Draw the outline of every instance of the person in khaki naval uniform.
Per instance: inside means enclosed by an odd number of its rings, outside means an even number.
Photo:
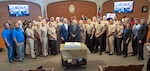
[[[27,44],[28,44],[31,57],[32,58],[36,58],[35,52],[34,49],[34,40],[35,40],[34,36],[34,32],[33,31],[31,22],[30,21],[27,25],[27,28],[25,32],[27,37]]]
[[[117,45],[117,28],[119,21],[117,18],[117,16],[115,16],[114,19],[113,25],[115,25],[115,29],[114,38],[114,51],[117,55],[118,52]]]
[[[106,34],[107,31],[109,22],[106,20],[106,16],[103,16],[103,21],[102,19],[101,24],[105,25],[104,26],[104,30],[105,30],[103,34],[102,35],[103,40],[102,38],[102,44],[101,45],[102,51],[106,51],[106,36],[107,32]]]
[[[100,52],[100,56],[102,54],[102,50],[101,46],[102,42],[102,35],[104,32],[104,27],[102,23],[101,25],[101,20],[99,19],[97,19],[97,23],[95,25],[95,35],[96,41],[95,39],[96,43],[96,47],[95,51],[98,52],[98,46],[100,46],[100,51],[99,49]]]
[[[60,17],[56,17],[56,25],[58,25],[54,28],[56,28],[57,38],[57,44],[56,42],[57,46],[57,52],[59,52],[61,40],[60,35],[60,30],[59,32],[60,28],[60,26],[64,23],[60,22]]]
[[[42,20],[42,17],[40,16],[38,16],[37,21],[36,21],[38,25],[38,26],[42,26],[42,22],[41,24]]]
[[[48,56],[48,41],[47,34],[48,28],[47,30],[46,23],[47,23],[45,18],[44,20],[43,18],[42,23],[42,25],[39,29],[39,34],[41,45],[42,43],[43,56],[46,56],[44,57]]]
[[[56,30],[54,24],[50,23],[49,26],[48,30],[48,34],[49,42],[51,43],[50,48],[51,48],[50,52],[51,50],[51,55],[56,55],[57,53],[57,48],[56,44],[57,45],[56,43],[57,41],[56,42],[57,38]]]
[[[51,24],[55,25],[53,26],[56,27],[57,25],[54,17],[51,17],[50,20]]]
[[[81,33],[80,37],[81,35],[81,42],[84,43],[85,43],[86,39],[86,32],[85,23],[84,25],[83,20],[79,20],[79,24],[81,31],[80,35]]]
[[[38,44],[35,44],[36,55],[38,56],[42,55],[42,45],[40,41],[40,38],[38,32],[39,34],[39,27],[43,26],[42,25],[42,17],[40,16],[39,15],[36,22],[37,26],[35,27],[36,29],[35,30],[35,34],[36,36],[35,37],[37,41],[34,42]]]
[[[123,34],[122,36],[124,28],[121,22],[122,21],[118,21],[117,30],[116,28],[116,32],[117,36],[116,34],[117,39],[116,43],[117,41],[117,55],[121,55],[121,49]]]
[[[32,24],[33,24],[32,28],[34,33],[34,36],[36,40],[34,41],[34,45],[36,56],[40,56],[42,53],[42,47],[40,41],[38,31],[39,33],[39,27],[40,27],[36,21],[33,21]]]
[[[95,53],[99,50],[94,50],[95,48],[95,44],[96,46],[95,42],[96,38],[95,40],[95,26],[97,22],[97,20],[96,16],[93,16],[91,24],[93,25],[92,37],[93,35],[92,42],[93,52]]]
[[[115,26],[113,25],[113,21],[114,20],[110,19],[108,27],[107,36],[106,45],[107,43],[106,52],[109,52],[109,55],[113,55],[114,49],[114,38]]]
[[[86,29],[86,44],[90,51],[93,52],[93,49],[92,44],[93,46],[92,40],[93,36],[92,33],[93,29],[93,25],[91,23],[91,19],[89,19],[87,20]]]

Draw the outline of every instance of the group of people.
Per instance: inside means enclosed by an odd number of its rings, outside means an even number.
[[[36,21],[27,21],[23,22],[19,20],[13,24],[15,26],[13,27],[11,26],[11,22],[9,21],[3,24],[4,25],[4,29],[2,33],[2,36],[4,40],[6,46],[8,50],[8,58],[10,63],[14,62],[15,57],[17,61],[21,62],[23,61],[26,54],[26,44],[28,44],[29,49],[31,57],[31,58],[35,59],[38,56],[42,56],[46,57],[50,54],[55,55],[59,53],[60,44],[62,43],[69,42],[78,42],[85,43],[89,49],[92,53],[96,53],[99,51],[100,56],[103,52],[109,53],[109,55],[117,54],[118,55],[122,55],[123,53],[124,57],[128,57],[128,44],[132,39],[133,56],[138,56],[138,59],[142,60],[144,59],[143,54],[143,46],[146,41],[147,31],[148,33],[148,27],[146,23],[146,19],[143,18],[139,19],[133,19],[134,21],[134,25],[131,25],[131,19],[127,17],[122,19],[124,19],[124,21],[120,21],[117,19],[117,15],[114,19],[107,19],[106,16],[103,16],[102,19],[94,16],[92,20],[87,18],[82,17],[79,21],[75,18],[71,19],[69,22],[67,18],[63,18],[62,22],[60,17],[56,17],[56,20],[53,16],[49,19],[45,19],[40,16],[39,16]],[[123,44],[123,49],[122,46],[122,42]]]
[[[139,61],[144,59],[143,52],[143,48],[144,44],[146,41],[147,34],[149,29],[148,28],[147,22],[145,18],[140,18],[142,19],[137,18],[131,19],[133,18],[125,17],[121,19],[123,20],[119,21],[117,18],[117,16],[114,17],[114,19],[110,18],[106,19],[106,16],[102,16],[104,17],[101,19],[94,17],[93,17],[91,22],[90,19],[87,19],[87,24],[85,25],[86,33],[86,42],[85,42],[90,51],[94,53],[99,51],[100,56],[104,50],[105,53],[108,53],[110,55],[116,54],[117,55],[125,55],[122,57],[127,57],[128,55],[128,46],[131,40],[132,42],[132,49],[133,51],[132,56],[137,56]],[[123,47],[122,45],[123,43]],[[100,45],[100,49],[99,47]]]

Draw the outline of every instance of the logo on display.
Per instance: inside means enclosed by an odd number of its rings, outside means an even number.
[[[72,15],[75,11],[75,6],[71,4],[68,9],[69,9],[69,11]]]

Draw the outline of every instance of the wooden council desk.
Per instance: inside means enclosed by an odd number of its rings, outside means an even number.
[[[81,48],[64,48],[64,45],[66,44],[60,44],[60,47],[61,55],[63,59],[63,60],[72,59],[83,58],[87,59],[89,53],[90,54],[91,53],[87,47],[84,43],[81,43]]]

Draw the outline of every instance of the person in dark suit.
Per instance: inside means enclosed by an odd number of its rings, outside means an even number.
[[[64,43],[68,41],[69,41],[69,36],[70,32],[69,34],[70,27],[68,23],[68,22],[67,18],[64,18],[63,23],[63,25],[61,25],[60,30],[60,37],[62,41],[62,43]]]
[[[137,37],[138,43],[138,60],[144,60],[143,53],[143,48],[145,41],[146,43],[146,38],[149,28],[148,30],[148,25],[146,23],[146,19],[144,18],[143,17],[140,21],[141,26],[139,30],[139,32]]]
[[[83,15],[82,14],[81,20],[87,20],[87,17],[86,17]]]
[[[137,38],[140,26],[139,21],[139,19],[135,19],[134,25],[132,29],[132,48],[133,52],[132,56],[137,56],[137,50],[138,44],[137,46],[138,43]]]
[[[132,31],[130,27],[131,27],[131,24],[130,23],[126,23],[126,27],[123,32],[123,51],[124,57],[127,57],[128,55],[128,45],[131,39],[131,37]]]
[[[77,20],[73,20],[72,25],[70,27],[70,41],[75,42],[79,42],[80,40],[80,33],[81,31],[79,25],[77,24]]]

